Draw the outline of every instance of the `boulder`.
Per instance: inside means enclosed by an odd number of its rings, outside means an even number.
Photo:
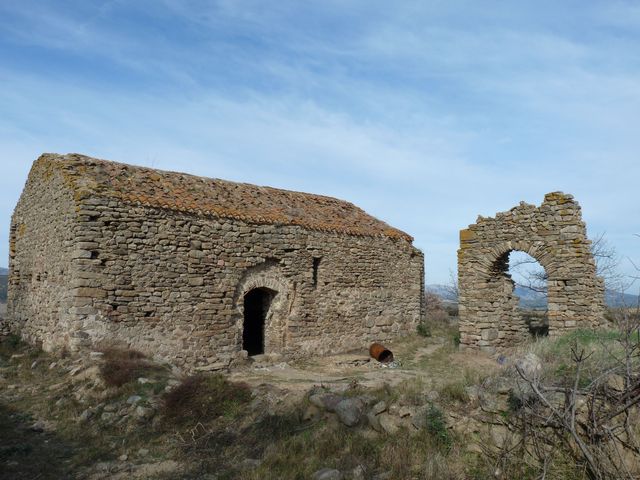
[[[381,426],[379,420],[378,416],[373,413],[373,411],[372,411],[367,414],[367,420],[369,424],[370,427],[377,432],[381,432],[383,431]]]
[[[377,403],[372,407],[371,412],[375,415],[382,413],[387,410],[387,405],[385,401],[381,401]]]
[[[399,419],[386,413],[383,413],[377,416],[381,428],[386,434],[392,435],[398,432],[400,425]]]
[[[246,458],[237,466],[241,470],[249,470],[257,468],[262,464],[262,460],[258,459]]]
[[[322,413],[320,409],[316,405],[312,404],[306,408],[301,417],[303,421],[312,421],[318,419],[321,415]]]
[[[337,405],[345,398],[341,396],[331,393],[326,393],[324,394],[318,393],[312,394],[309,398],[310,403],[330,412],[335,412]]]
[[[134,410],[134,417],[140,421],[145,421],[150,419],[154,416],[155,412],[153,409],[147,407],[139,406]]]
[[[422,406],[417,410],[411,418],[411,423],[413,427],[419,430],[425,428],[427,421],[427,413],[430,407],[426,406]]]
[[[363,415],[363,408],[364,406],[362,400],[358,398],[346,398],[338,403],[335,408],[335,412],[342,423],[347,426],[352,427],[359,423]]]
[[[365,468],[361,465],[357,465],[351,472],[351,479],[354,480],[365,480]]]

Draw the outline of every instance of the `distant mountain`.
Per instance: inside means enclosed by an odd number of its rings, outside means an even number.
[[[536,291],[529,288],[523,287],[520,285],[516,285],[514,292],[520,299],[520,307],[525,309],[542,310],[547,309],[547,302],[546,293]]]
[[[8,277],[6,274],[1,274],[0,272],[0,303],[6,303],[7,299],[7,295]]]
[[[9,273],[9,272],[8,268],[0,267],[0,275],[8,275]]]
[[[614,291],[612,290],[606,290],[605,295],[605,301],[608,307],[634,307],[638,305],[640,298],[636,295]]]
[[[546,299],[546,295],[518,285],[516,285],[514,292],[520,299],[520,307],[527,309],[545,309],[547,304]],[[638,305],[639,296],[610,290],[606,290],[605,297],[606,305],[610,307],[630,307]],[[436,294],[442,298],[445,302],[454,303],[458,302],[450,288],[446,285],[435,284],[425,285],[426,290]]]
[[[444,302],[453,303],[457,303],[457,298],[453,290],[450,286],[446,285],[438,284],[430,284],[425,286],[425,291],[438,295]]]

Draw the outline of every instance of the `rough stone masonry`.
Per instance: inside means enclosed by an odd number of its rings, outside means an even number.
[[[522,251],[532,256],[543,266],[548,276],[547,287],[549,335],[555,336],[575,328],[595,328],[601,324],[604,312],[604,282],[596,273],[596,266],[590,249],[591,243],[587,238],[585,225],[581,218],[581,208],[572,196],[558,191],[546,195],[540,208],[523,202],[507,212],[498,213],[494,218],[478,217],[476,223],[461,231],[458,261],[460,340],[462,348],[477,348],[493,353],[497,348],[511,346],[526,339],[529,334],[527,327],[518,310],[518,298],[513,294],[514,284],[508,272],[508,262],[510,251]]]
[[[10,234],[10,270],[7,319],[10,329],[48,350],[94,346],[101,342],[120,342],[158,358],[193,367],[214,368],[225,365],[247,350],[249,354],[272,353],[297,356],[367,347],[373,341],[387,341],[395,335],[413,331],[423,315],[423,257],[408,235],[372,217],[350,203],[328,197],[162,171],[99,160],[80,155],[43,154],[34,164],[12,218]]]

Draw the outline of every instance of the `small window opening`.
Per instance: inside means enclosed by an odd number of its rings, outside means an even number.
[[[319,268],[321,261],[321,257],[314,257],[313,260],[313,286],[317,288],[318,282],[318,276]]]

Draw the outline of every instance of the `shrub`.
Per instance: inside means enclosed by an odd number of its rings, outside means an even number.
[[[430,326],[424,321],[420,321],[417,326],[416,328],[418,335],[422,336],[423,337],[430,337],[432,334]]]
[[[163,396],[162,411],[164,420],[179,424],[184,423],[195,423],[216,418],[222,415],[229,416],[236,416],[251,399],[251,392],[247,384],[230,382],[221,375],[213,375],[209,376],[198,375],[187,377],[177,386]]]
[[[18,335],[14,334],[10,334],[7,338],[6,340],[8,345],[13,349],[17,349],[20,345],[22,343],[20,338]]]
[[[108,386],[115,387],[120,387],[149,372],[159,368],[147,361],[144,354],[136,350],[110,346],[100,349],[103,354],[104,363],[100,367],[100,372],[103,379]]]
[[[427,311],[432,311],[443,310],[443,304],[441,298],[437,294],[430,292],[425,292],[425,305]]]
[[[432,404],[426,412],[426,428],[438,446],[448,449],[452,446],[452,439],[445,422],[443,413],[439,408]]]
[[[459,308],[457,303],[453,304],[449,303],[444,306],[444,308],[449,316],[452,317],[458,317],[459,313]]]

